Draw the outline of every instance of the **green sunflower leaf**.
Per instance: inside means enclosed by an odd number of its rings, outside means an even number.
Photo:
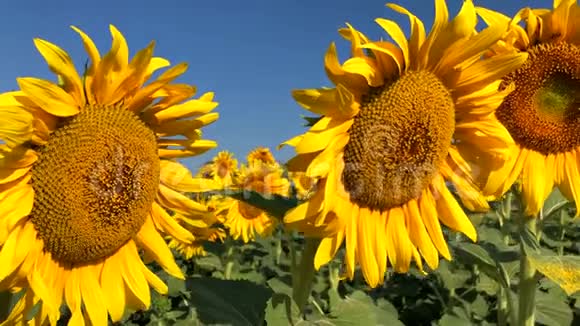
[[[244,280],[224,280],[206,277],[192,278],[186,281],[187,287],[191,294],[191,304],[195,307],[199,320],[204,324],[256,325],[262,325],[264,320],[264,314],[268,300],[272,297],[272,290],[266,287]]]
[[[267,198],[254,191],[237,191],[235,192],[227,193],[228,196],[246,203],[262,210],[274,217],[282,219],[287,211],[295,207],[299,204],[297,198],[289,198],[275,194],[271,195]]]
[[[544,203],[542,211],[544,218],[548,218],[554,213],[565,207],[568,201],[556,187],[554,189]]]
[[[311,127],[317,123],[322,117],[314,117],[302,116],[303,119],[307,121],[306,122],[305,126],[307,127]]]
[[[548,326],[572,325],[573,317],[573,313],[570,307],[565,301],[560,299],[555,295],[537,290],[536,295],[536,322]]]
[[[383,300],[379,306],[374,303],[371,297],[361,291],[357,290],[341,301],[332,311],[328,319],[331,324],[339,326],[356,325],[403,325],[403,323],[399,320],[397,310],[389,303]]]

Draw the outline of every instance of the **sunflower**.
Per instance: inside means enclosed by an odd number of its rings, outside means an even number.
[[[235,239],[241,238],[245,243],[255,240],[256,236],[266,237],[271,235],[277,224],[277,219],[269,215],[264,211],[242,201],[236,200],[232,200],[227,213],[224,224],[229,230],[230,235]],[[259,161],[254,161],[253,164],[243,165],[241,169],[240,174],[235,183],[236,187],[244,191],[253,191],[258,193],[267,198],[274,195],[288,196],[289,188],[289,181],[282,176],[284,171],[281,167]]]
[[[274,157],[269,149],[265,147],[258,147],[253,150],[247,155],[247,160],[249,164],[251,164],[255,161],[260,161],[264,163],[271,164],[277,164],[277,163]]]
[[[129,60],[126,39],[114,26],[110,26],[112,49],[102,57],[91,39],[77,27],[72,27],[80,36],[91,61],[84,76],[80,76],[67,52],[46,40],[34,39],[35,45],[59,80],[58,84],[38,78],[17,78],[20,90],[0,95],[0,114],[8,113],[9,125],[1,134],[4,142],[0,164],[0,291],[7,290],[23,294],[6,323],[24,322],[26,316],[37,310],[36,321],[55,324],[60,317],[60,307],[64,302],[72,313],[70,324],[107,325],[109,315],[113,321],[120,321],[126,308],[147,309],[150,304],[150,287],[161,293],[167,293],[167,286],[145,266],[140,256],[140,251],[157,262],[172,276],[185,278],[161,235],[170,235],[186,243],[196,241],[165,209],[176,212],[207,211],[206,207],[190,200],[180,192],[201,191],[211,183],[192,177],[188,170],[173,159],[197,155],[216,146],[216,142],[200,139],[199,128],[217,119],[218,113],[210,113],[217,105],[211,92],[191,100],[196,88],[186,84],[173,84],[173,80],[185,72],[188,65],[180,63],[151,79],[153,72],[170,65],[167,60],[153,55],[153,42]],[[41,309],[32,310],[38,302],[42,302]]]
[[[313,192],[317,181],[313,178],[307,176],[305,172],[299,171],[297,172],[289,172],[288,174],[291,181],[296,194],[296,196],[299,200],[303,200],[308,199]]]
[[[199,174],[201,177],[212,179],[217,182],[221,184],[222,187],[229,187],[232,185],[233,179],[238,173],[238,162],[234,157],[233,153],[226,151],[220,151],[212,160],[212,161],[206,164],[200,169]]]
[[[477,8],[478,14],[489,24],[509,24],[509,28],[502,39],[490,51],[489,57],[505,55],[505,53],[528,53],[528,59],[520,68],[505,76],[499,87],[500,92],[511,84],[515,84],[515,90],[508,95],[495,113],[496,117],[510,133],[515,142],[510,148],[510,159],[499,169],[489,173],[483,190],[493,198],[497,198],[507,191],[520,176],[526,215],[533,216],[537,215],[554,186],[558,187],[566,197],[576,202],[580,201],[580,174],[578,164],[580,153],[580,10],[575,0],[555,0],[553,10],[523,8],[511,19],[504,15],[484,8]],[[518,24],[523,20],[523,27]]]
[[[481,61],[484,52],[501,37],[506,26],[493,26],[476,34],[477,17],[472,1],[464,1],[458,15],[449,22],[445,0],[436,0],[434,26],[427,37],[422,21],[404,8],[393,3],[386,6],[409,17],[411,29],[409,40],[395,21],[380,18],[375,21],[386,31],[396,44],[385,41],[372,41],[349,25],[339,33],[351,43],[352,57],[340,65],[335,45],[331,44],[324,58],[326,73],[336,87],[297,90],[292,93],[299,104],[320,117],[308,131],[284,143],[295,147],[297,155],[288,162],[289,171],[304,171],[308,177],[318,178],[316,193],[307,201],[287,213],[285,223],[309,236],[322,238],[315,257],[316,269],[329,262],[346,242],[345,264],[347,277],[353,278],[356,264],[360,265],[366,281],[373,287],[382,283],[388,261],[396,272],[407,272],[413,259],[419,269],[423,269],[422,258],[431,269],[437,268],[439,255],[450,260],[450,253],[442,233],[440,222],[476,241],[476,231],[461,206],[447,187],[447,182],[453,185],[464,206],[470,210],[484,210],[489,208],[477,186],[465,158],[468,154],[486,158],[499,164],[506,159],[507,149],[512,139],[492,113],[511,89],[496,92],[501,78],[521,65],[526,60],[527,54],[509,53]]]

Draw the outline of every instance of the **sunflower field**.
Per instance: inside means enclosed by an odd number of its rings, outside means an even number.
[[[376,21],[386,36],[375,41],[348,23],[338,33],[351,46],[348,58],[341,61],[335,42],[326,49],[323,68],[333,87],[310,85],[291,91],[292,98],[306,110],[303,133],[278,143],[294,149],[294,157],[283,163],[276,158],[276,149],[258,146],[241,158],[201,133],[208,124],[219,124],[218,102],[213,91],[197,95],[195,86],[174,81],[188,68],[186,63],[171,64],[167,59],[154,56],[154,41],[130,58],[126,37],[111,24],[112,46],[104,55],[86,33],[74,26],[89,59],[82,72],[77,70],[68,52],[43,38],[33,41],[55,79],[17,78],[18,89],[0,94],[0,325],[309,325],[580,325],[580,225],[576,203],[580,200],[580,7],[575,0],[555,0],[545,9],[524,7],[513,18],[465,0],[456,16],[451,18],[445,0],[435,0],[434,23],[427,30],[422,20],[399,4],[386,5],[410,23],[406,34],[397,21],[377,17]],[[189,168],[180,160],[197,156],[215,149],[215,156],[197,169]]]

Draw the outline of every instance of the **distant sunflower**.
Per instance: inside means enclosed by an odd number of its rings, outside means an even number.
[[[212,160],[212,161],[203,166],[200,170],[199,173],[202,177],[212,179],[220,184],[224,187],[228,187],[232,185],[233,179],[238,173],[238,162],[234,157],[233,153],[226,151],[220,151]]]
[[[528,60],[518,69],[504,77],[499,89],[503,90],[511,84],[515,84],[515,90],[508,95],[495,113],[496,117],[510,133],[515,142],[510,149],[510,158],[501,169],[491,172],[484,188],[485,193],[497,197],[505,193],[520,176],[527,215],[534,216],[538,214],[545,200],[555,185],[571,200],[580,202],[580,172],[578,163],[580,159],[580,9],[575,0],[555,0],[553,10],[523,8],[511,19],[504,15],[484,8],[477,8],[479,14],[490,25],[509,24],[509,29],[501,41],[493,47],[491,57],[503,56],[507,53],[529,53]],[[523,19],[524,27],[518,25]]]
[[[271,234],[277,224],[276,218],[270,216],[264,211],[242,201],[237,200],[233,200],[225,218],[225,224],[228,229],[231,236],[235,239],[242,238],[243,242],[247,242],[255,240],[256,236],[267,237]],[[254,161],[254,163],[242,167],[240,174],[236,181],[236,186],[242,190],[256,192],[267,198],[272,195],[288,196],[289,188],[289,181],[281,175],[284,173],[282,168],[276,165],[268,164],[258,161]]]
[[[475,32],[477,20],[472,0],[464,1],[458,16],[449,22],[445,0],[436,0],[433,28],[426,38],[422,21],[401,6],[388,4],[393,10],[407,15],[410,21],[411,36],[408,40],[396,22],[380,18],[375,21],[390,35],[398,46],[386,41],[372,41],[349,25],[339,33],[351,42],[352,57],[340,65],[334,43],[327,51],[325,61],[326,74],[336,87],[293,91],[293,96],[302,106],[321,117],[307,132],[286,142],[295,147],[297,154],[288,164],[290,171],[305,171],[307,176],[319,179],[316,193],[307,201],[288,213],[284,222],[310,236],[323,238],[314,259],[316,269],[330,261],[345,241],[346,245],[345,265],[348,278],[353,278],[355,266],[360,264],[365,279],[372,287],[381,284],[389,261],[396,272],[408,272],[412,258],[421,270],[423,257],[430,268],[437,268],[439,254],[450,260],[450,254],[441,230],[440,222],[475,241],[476,231],[460,205],[445,185],[450,181],[466,208],[473,210],[488,209],[487,203],[475,184],[464,156],[466,152],[492,158],[498,163],[502,162],[511,140],[508,133],[495,118],[494,111],[510,90],[496,92],[501,78],[521,65],[528,55],[511,53],[480,61],[483,53],[502,36],[505,26],[493,26],[479,33]]]
[[[258,161],[269,164],[275,164],[277,163],[274,157],[269,149],[265,147],[258,147],[250,152],[247,157],[248,164],[252,164],[252,162],[257,161]]]
[[[305,172],[300,171],[298,172],[289,172],[289,179],[291,180],[295,190],[297,198],[300,200],[308,199],[315,189],[316,183],[316,179],[307,176]]]
[[[82,79],[66,51],[44,40],[34,39],[35,45],[59,80],[59,84],[36,78],[18,78],[20,90],[0,95],[0,112],[3,122],[7,116],[12,133],[2,131],[1,136],[6,143],[2,149],[0,166],[0,290],[23,291],[23,295],[6,323],[23,322],[40,300],[43,305],[37,311],[37,321],[55,324],[60,316],[60,307],[64,302],[72,313],[70,324],[107,325],[109,315],[113,321],[120,321],[126,309],[147,309],[150,304],[150,286],[160,293],[167,293],[167,287],[141,260],[140,251],[152,258],[174,277],[185,278],[161,235],[170,235],[186,243],[196,241],[191,233],[179,225],[166,209],[178,212],[205,211],[204,207],[181,195],[182,191],[202,191],[210,183],[192,177],[187,169],[172,159],[197,155],[216,146],[216,142],[200,139],[199,128],[217,119],[218,113],[210,113],[217,105],[211,93],[186,101],[195,93],[195,87],[184,84],[172,84],[173,80],[186,71],[187,64],[179,64],[151,79],[157,69],[170,65],[167,60],[153,56],[154,42],[139,52],[129,61],[127,44],[124,37],[114,26],[109,26],[113,39],[110,51],[102,58],[92,40],[78,28],[72,27],[81,37],[91,62]]]

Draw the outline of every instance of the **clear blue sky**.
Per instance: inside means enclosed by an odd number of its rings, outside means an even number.
[[[291,148],[275,151],[274,147],[282,141],[303,131],[301,114],[307,113],[292,100],[291,89],[330,86],[323,69],[323,56],[330,42],[336,42],[341,56],[345,58],[349,54],[348,43],[338,35],[337,30],[348,22],[374,39],[387,36],[373,20],[379,17],[395,19],[407,29],[407,18],[386,8],[384,0],[244,0],[182,0],[152,1],[148,0],[52,1],[11,0],[9,6],[5,6],[0,24],[2,50],[0,91],[17,89],[15,78],[21,76],[33,76],[54,79],[43,60],[34,47],[32,39],[38,37],[51,41],[68,51],[79,69],[87,58],[78,35],[68,27],[75,24],[90,35],[103,53],[110,47],[109,23],[116,25],[125,36],[132,54],[147,45],[150,40],[156,40],[155,54],[169,59],[173,64],[184,61],[189,63],[189,70],[179,81],[196,85],[200,93],[214,90],[221,118],[204,131],[205,138],[217,140],[220,147],[200,157],[186,161],[188,166],[195,168],[222,149],[233,151],[242,161],[248,151],[259,145],[272,148],[276,157],[284,162],[294,154]],[[552,1],[494,0],[475,0],[476,4],[513,14],[520,6],[552,7]],[[424,21],[427,29],[431,26],[435,3],[431,0],[399,0],[394,2],[407,7]],[[448,0],[448,5],[453,15],[457,12],[462,0]]]

